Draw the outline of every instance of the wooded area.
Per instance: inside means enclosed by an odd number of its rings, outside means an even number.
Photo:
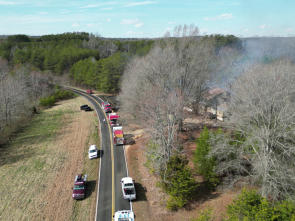
[[[278,53],[268,54],[271,50],[263,53],[255,60],[251,57],[245,42],[234,36],[215,35],[199,37],[197,27],[193,26],[177,26],[172,34],[167,33],[165,38],[152,40],[106,39],[86,33],[69,33],[58,35],[50,35],[32,38],[24,35],[10,36],[0,43],[0,101],[0,124],[1,136],[5,136],[12,130],[19,126],[21,122],[33,113],[41,98],[45,98],[54,93],[54,87],[50,85],[53,77],[69,78],[71,84],[98,90],[103,92],[119,94],[119,98],[121,111],[126,113],[151,132],[151,138],[146,151],[147,165],[161,181],[160,185],[170,198],[167,203],[168,209],[176,209],[184,206],[191,200],[199,185],[193,178],[194,172],[202,176],[210,189],[215,189],[219,184],[230,186],[239,181],[255,186],[260,192],[259,201],[273,204],[277,202],[293,205],[290,200],[295,200],[295,174],[294,153],[295,137],[295,73],[294,58],[286,59],[286,54]],[[205,128],[196,142],[196,149],[194,157],[195,169],[187,167],[188,162],[183,153],[179,135],[183,129],[184,107],[190,107],[197,115],[207,105],[206,95],[212,85],[223,85],[226,77],[228,81],[227,91],[229,95],[226,120],[220,129],[214,132]],[[278,209],[274,206],[267,205],[268,210]],[[258,197],[252,192],[249,198]],[[235,208],[230,213],[235,217]],[[180,186],[179,179],[183,182]]]
[[[192,186],[192,174],[190,170],[184,166],[179,168],[175,163],[175,159],[183,159],[181,151],[182,147],[178,138],[182,128],[184,117],[183,112],[184,106],[190,106],[194,107],[195,112],[198,113],[205,94],[208,90],[211,83],[215,81],[217,69],[218,70],[225,66],[230,66],[232,62],[242,51],[237,37],[234,44],[232,40],[227,41],[225,36],[220,42],[221,37],[208,36],[204,38],[199,38],[195,36],[198,32],[196,26],[179,26],[174,32],[174,36],[183,36],[180,38],[172,37],[164,39],[156,43],[152,50],[146,56],[139,58],[134,58],[128,65],[124,74],[119,99],[121,103],[121,110],[127,113],[151,131],[151,140],[146,150],[148,163],[147,164],[153,172],[161,177],[162,185],[171,197],[167,204],[168,208],[175,209],[182,207],[188,202],[188,196],[192,196],[196,188],[189,188],[186,193],[180,186],[174,185],[173,190],[166,187],[178,181],[171,179],[171,176],[178,180],[182,177],[182,185]],[[171,170],[179,175],[171,174]],[[175,194],[181,192],[185,193],[183,195]],[[176,160],[176,162],[186,162],[181,160]],[[232,39],[231,35],[228,39]],[[224,59],[226,57],[231,59]]]
[[[125,66],[130,58],[134,56],[142,56],[148,53],[153,44],[154,40],[123,40],[125,41],[105,39],[86,33],[66,33],[57,35],[47,35],[33,38],[25,35],[18,35],[10,36],[0,44],[0,56],[8,61],[10,65],[20,65],[29,64],[38,70],[48,72],[53,75],[69,75],[72,79],[74,84],[80,86],[89,87],[100,90],[104,92],[118,92],[119,88],[119,79],[123,72]]]
[[[224,73],[232,75],[226,90],[229,95],[226,113],[226,120],[218,130],[213,132],[205,128],[198,140],[194,158],[195,166],[195,172],[203,177],[209,189],[214,189],[220,184],[230,187],[238,182],[255,186],[263,198],[271,204],[285,200],[295,200],[294,183],[295,173],[294,161],[295,129],[295,68],[292,58],[288,59],[284,56],[265,53],[254,62],[248,55],[240,40],[232,36],[213,36],[197,37],[187,33],[198,33],[194,26],[182,26],[175,29],[174,34],[177,38],[171,36],[158,42],[146,56],[139,58],[135,58],[128,64],[123,77],[121,91],[119,98],[123,111],[151,132],[150,141],[146,148],[147,165],[153,173],[160,178],[162,187],[170,196],[166,206],[170,209],[176,209],[187,204],[194,192],[198,191],[198,187],[191,183],[192,170],[187,169],[183,160],[182,146],[179,140],[179,135],[182,129],[184,107],[191,107],[197,114],[202,106],[206,105],[206,96],[211,86],[218,83]],[[182,181],[182,187],[174,184]],[[294,208],[289,215],[295,213]],[[181,168],[176,165],[183,164]],[[266,56],[273,59],[265,59]],[[175,194],[181,192],[185,194]]]
[[[35,113],[39,98],[46,96],[51,93],[53,86],[50,86],[49,76],[43,75],[38,72],[30,72],[30,70],[24,66],[10,70],[10,69],[6,60],[0,59],[0,128],[0,143],[4,142],[9,135],[15,130],[20,127]]]

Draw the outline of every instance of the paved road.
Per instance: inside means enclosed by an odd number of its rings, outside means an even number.
[[[104,123],[105,115],[99,105],[102,101],[99,97],[93,96],[77,90],[73,90],[78,94],[88,99],[96,110],[99,119],[101,123],[101,130],[102,138],[101,142],[103,153],[101,160],[100,173],[100,177],[98,193],[98,198],[96,216],[96,221],[103,221],[112,220],[112,213],[119,210],[130,210],[131,205],[128,201],[123,199],[122,195],[120,182],[121,178],[127,176],[127,171],[124,152],[123,146],[115,146],[111,140],[110,134],[111,132],[108,123]],[[114,191],[112,184],[114,181]],[[112,169],[115,172],[112,175]],[[112,155],[112,149],[113,147],[113,158]],[[113,196],[115,198],[112,200]]]

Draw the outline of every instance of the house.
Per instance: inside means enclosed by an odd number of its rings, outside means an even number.
[[[204,113],[211,113],[217,120],[224,121],[225,115],[226,112],[228,108],[229,94],[226,90],[219,88],[214,88],[209,90],[208,90],[207,94],[204,97],[204,101],[202,102],[203,110]]]

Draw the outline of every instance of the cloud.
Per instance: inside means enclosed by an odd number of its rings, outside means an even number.
[[[109,18],[106,19],[107,22],[111,22],[111,19]]]
[[[138,23],[134,25],[136,28],[142,27],[144,24],[142,23]]]
[[[43,15],[47,15],[49,13],[47,12],[41,11],[43,12],[39,12],[38,14]]]
[[[90,4],[83,6],[79,7],[82,8],[97,8],[105,6],[114,5],[118,3],[114,1],[111,2],[100,3],[94,4]]]
[[[242,4],[239,2],[233,2],[229,5],[234,6],[240,6]]]
[[[126,25],[132,25],[137,23],[140,21],[137,19],[123,19],[121,22],[121,24]]]
[[[263,24],[258,27],[261,29],[266,29],[271,27],[272,26],[265,24]]]
[[[137,28],[139,28],[143,26],[145,24],[137,19],[123,19],[120,23],[120,24],[127,25],[132,25]]]
[[[110,7],[105,7],[107,8],[101,8],[101,10],[112,10],[114,8]]]
[[[70,11],[66,9],[62,9],[61,11],[60,9],[60,14],[66,14],[70,13]]]
[[[143,32],[139,32],[130,31],[126,32],[125,36],[126,35],[128,37],[139,37],[143,35]]]
[[[213,17],[205,17],[204,19],[205,21],[209,21],[224,20],[228,20],[233,18],[233,17],[232,13],[223,13],[223,14]]]
[[[132,7],[145,5],[156,4],[156,2],[154,1],[142,1],[140,2],[131,2],[124,5],[124,7]]]
[[[94,25],[95,24],[90,23],[85,26],[89,27],[93,27]]]
[[[0,5],[6,5],[7,6],[12,5],[16,5],[17,3],[16,2],[8,1],[0,1]]]
[[[73,27],[79,27],[81,26],[77,23],[73,23],[72,26]]]

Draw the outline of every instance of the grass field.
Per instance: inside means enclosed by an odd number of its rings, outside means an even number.
[[[35,116],[29,125],[23,127],[12,139],[10,143],[0,147],[0,220],[88,220],[92,219],[94,215],[93,207],[95,206],[96,190],[96,183],[98,167],[98,160],[89,161],[87,158],[87,151],[89,143],[95,143],[98,145],[99,140],[97,134],[97,123],[94,112],[80,112],[79,106],[87,102],[84,98],[78,97],[61,103]],[[86,199],[82,201],[76,202],[71,199],[73,181],[75,174],[84,171],[89,175],[90,185],[90,190]]]
[[[86,200],[79,201],[75,201],[73,205],[73,212],[71,218],[71,220],[94,220],[95,212],[97,183],[98,171],[98,159],[88,160],[88,149],[89,145],[93,144],[99,144],[100,142],[98,133],[99,133],[97,126],[98,124],[97,120],[96,120],[91,129],[92,133],[89,137],[88,144],[86,147],[85,145],[84,154],[84,160],[85,158],[83,169],[83,173],[88,175],[88,178]],[[90,200],[87,198],[91,198]]]

